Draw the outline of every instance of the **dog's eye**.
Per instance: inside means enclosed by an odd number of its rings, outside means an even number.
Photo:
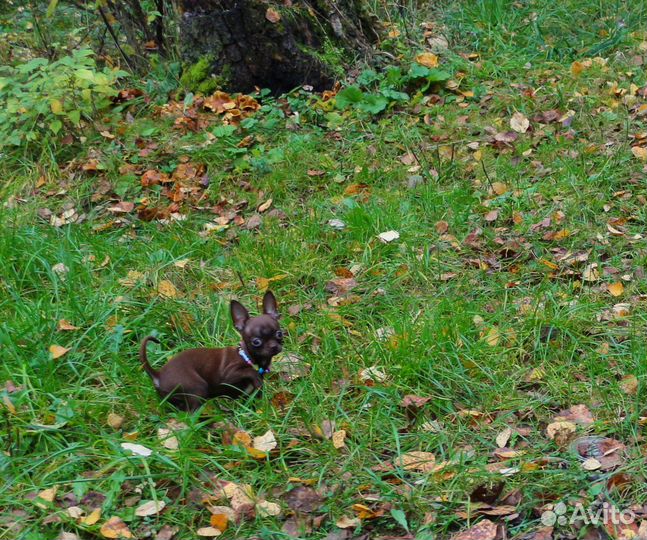
[[[253,338],[251,342],[254,347],[258,347],[262,346],[262,340],[259,338]]]
[[[279,340],[283,339],[283,333],[280,329],[278,332],[277,330],[275,337]]]

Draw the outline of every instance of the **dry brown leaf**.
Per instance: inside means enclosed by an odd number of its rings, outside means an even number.
[[[122,519],[116,516],[113,516],[101,526],[100,533],[106,538],[114,539],[123,538],[132,538],[133,536],[127,525],[123,521]]]
[[[107,419],[107,424],[114,429],[119,429],[122,425],[124,421],[123,417],[115,413],[109,413]]]
[[[458,533],[452,536],[450,540],[494,540],[497,535],[497,524],[487,519],[484,519],[467,530]]]
[[[142,504],[136,508],[135,513],[136,516],[143,517],[154,515],[159,513],[163,510],[166,505],[165,501],[160,500],[156,501],[149,501]]]
[[[505,448],[512,434],[512,429],[509,427],[507,427],[498,434],[496,438],[496,443],[499,448]]]
[[[67,353],[70,349],[54,344],[49,347],[49,350],[52,356],[52,359],[57,359],[61,357]]]
[[[266,211],[271,207],[273,200],[270,198],[259,206],[257,210],[258,210],[259,213],[262,213]]]
[[[356,528],[361,525],[361,521],[358,517],[352,518],[344,515],[336,521],[335,525],[342,529],[347,529]]]
[[[332,441],[334,448],[339,449],[345,447],[345,445],[346,431],[342,429],[342,430],[335,431],[332,436]]]
[[[265,500],[261,500],[257,502],[255,507],[258,515],[261,517],[272,516],[277,516],[281,515],[281,507],[276,503],[270,502]]]
[[[178,296],[178,292],[175,286],[171,281],[167,280],[162,280],[158,285],[157,290],[160,296],[164,298],[175,298]]]
[[[272,431],[268,430],[263,436],[254,437],[252,447],[257,450],[268,453],[273,450],[277,447],[277,442],[275,437]]]
[[[594,417],[586,405],[582,404],[574,405],[569,408],[562,411],[555,416],[554,421],[567,421],[582,425],[589,425],[594,423]]]
[[[621,387],[624,392],[629,395],[635,395],[637,392],[639,384],[637,377],[633,374],[629,374],[622,377],[620,384]]]
[[[510,121],[510,126],[515,132],[520,133],[526,133],[530,125],[529,120],[522,113],[517,111],[513,115]]]
[[[425,472],[432,472],[435,467],[435,455],[429,452],[415,451],[414,451],[403,454],[394,460],[394,465],[401,467],[406,470]]]
[[[80,328],[78,327],[73,325],[68,321],[64,319],[60,319],[58,323],[58,330],[61,331],[72,331],[77,330]]]
[[[565,441],[571,434],[575,433],[576,429],[576,424],[572,422],[568,421],[557,421],[549,424],[546,429],[546,433],[549,439],[554,440],[558,439],[561,441]]]
[[[205,527],[199,528],[196,532],[197,536],[212,537],[216,537],[221,535],[223,533],[218,529],[214,527],[210,526],[209,527]]]
[[[647,161],[647,148],[638,146],[633,146],[632,149],[632,154],[638,159],[642,161]]]
[[[508,190],[508,188],[506,184],[502,182],[493,182],[491,187],[494,193],[499,196],[505,194]]]

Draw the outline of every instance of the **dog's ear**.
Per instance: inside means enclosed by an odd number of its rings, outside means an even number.
[[[265,294],[263,298],[263,313],[269,315],[275,319],[278,320],[280,317],[276,300],[272,292],[268,290]]]
[[[230,304],[230,309],[233,322],[236,329],[240,332],[242,332],[249,318],[249,314],[246,308],[239,302],[233,299]]]

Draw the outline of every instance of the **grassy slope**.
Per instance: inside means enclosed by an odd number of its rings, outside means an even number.
[[[646,312],[639,296],[644,290],[645,239],[631,237],[644,231],[646,191],[641,163],[632,156],[627,136],[644,130],[644,122],[628,112],[608,84],[645,86],[644,72],[629,63],[643,38],[629,35],[641,20],[623,4],[575,2],[473,2],[449,7],[445,15],[456,52],[479,52],[478,63],[447,55],[445,64],[465,73],[462,87],[493,98],[404,109],[373,120],[348,114],[337,141],[326,130],[309,124],[295,131],[276,129],[264,134],[266,148],[283,149],[284,158],[264,172],[254,168],[247,178],[264,196],[242,192],[219,146],[200,150],[201,135],[178,140],[178,152],[206,162],[213,180],[208,192],[215,202],[222,193],[258,204],[268,197],[289,216],[285,225],[266,217],[259,232],[241,231],[236,242],[224,242],[224,235],[199,236],[208,215],[194,214],[185,222],[164,226],[135,222],[132,227],[93,233],[93,223],[56,229],[36,223],[37,206],[86,201],[94,185],[67,185],[68,195],[45,203],[27,194],[27,203],[3,212],[0,248],[0,340],[3,356],[0,375],[25,389],[10,396],[17,413],[3,412],[0,509],[26,512],[20,523],[22,538],[41,530],[52,538],[63,528],[87,536],[112,514],[125,518],[134,532],[172,523],[186,533],[208,524],[209,514],[198,504],[174,502],[210,475],[252,485],[256,494],[279,501],[290,477],[312,478],[325,496],[323,510],[333,518],[313,535],[322,535],[368,491],[406,512],[412,531],[431,532],[442,538],[466,525],[454,512],[465,507],[469,492],[479,483],[500,480],[501,474],[489,471],[495,436],[507,426],[530,426],[529,434],[512,439],[526,454],[509,462],[523,471],[506,479],[506,490],[521,487],[520,518],[508,526],[513,534],[536,527],[535,508],[548,500],[577,495],[590,501],[600,491],[620,505],[644,502],[641,416],[644,398]],[[287,383],[273,377],[261,402],[210,405],[202,419],[163,409],[136,359],[137,341],[156,329],[165,346],[149,353],[159,363],[176,351],[198,344],[225,345],[237,341],[226,311],[229,297],[236,295],[251,304],[259,297],[254,280],[287,274],[272,286],[282,306],[311,303],[314,308],[282,319],[289,332],[287,347],[313,366],[311,376]],[[598,421],[583,431],[615,437],[631,447],[623,470],[636,478],[627,493],[605,492],[608,473],[588,474],[568,451],[547,439],[543,430],[556,411],[580,403],[588,404]],[[90,490],[106,494],[101,521],[84,528],[59,510],[62,523],[41,524],[52,511],[36,509],[28,494],[56,485],[80,497]],[[466,143],[486,140],[488,125],[505,132],[514,110],[531,115],[551,109],[576,111],[571,126],[536,124],[506,152],[482,145],[485,174]],[[210,425],[225,420],[258,436],[270,428],[279,440],[280,453],[263,462],[221,444],[222,429]],[[370,468],[409,450],[431,451],[441,460],[458,460],[447,475],[424,476],[396,470],[395,478]],[[331,309],[323,287],[338,268],[360,265],[356,303]],[[580,282],[581,267],[550,269],[541,260],[555,261],[554,247],[590,252],[588,263],[600,263],[600,282]],[[170,505],[159,519],[135,518],[125,501],[140,486],[143,500],[153,498],[151,484]],[[294,431],[329,419],[349,432],[346,450]],[[407,188],[407,168],[398,158],[410,150],[441,175],[414,189]],[[281,528],[283,517],[246,520],[230,529],[227,537],[268,536]],[[163,449],[155,434],[172,416],[187,423],[177,453]],[[432,397],[420,419],[410,426],[398,401],[407,393]],[[125,432],[138,432],[136,441],[156,450],[147,462],[127,456],[120,448]],[[576,79],[568,69],[572,60],[601,55],[609,58],[608,66],[592,66]],[[358,371],[373,364],[388,374],[386,382],[370,388],[358,382]],[[631,315],[621,324],[596,318],[619,301],[631,304]],[[622,298],[615,299],[599,285],[629,273]],[[162,299],[154,290],[161,279],[171,280],[182,293],[177,299]],[[521,243],[519,260],[501,259],[498,240]],[[388,514],[368,526],[382,532],[405,533]],[[101,142],[113,180],[120,160],[119,149]],[[462,242],[476,227],[483,227],[483,251],[478,253]],[[271,396],[285,390],[296,396],[286,411],[270,404]],[[637,394],[627,395],[618,382],[629,373],[640,381]],[[608,233],[609,218],[628,218],[623,237]],[[534,231],[530,225],[563,211],[562,223]],[[132,269],[147,274],[135,288],[118,283]],[[458,249],[436,232],[437,221],[447,220]],[[384,246],[375,235],[391,229],[400,231],[400,240]],[[343,195],[352,183],[368,183],[367,197]],[[126,417],[122,430],[114,430],[105,423],[110,411]],[[500,259],[501,268],[470,263],[485,253]],[[566,462],[542,467],[528,466],[542,456],[560,457]],[[47,350],[52,342],[72,349],[53,362]],[[82,328],[75,332],[57,333],[57,320],[66,319]],[[123,137],[130,142],[151,120],[142,118]],[[443,428],[435,434],[420,428],[426,419],[438,419]],[[393,327],[397,340],[377,340],[377,328]],[[325,224],[334,216],[345,221],[347,228],[337,233]],[[547,230],[569,230],[562,240],[542,240]],[[333,382],[344,377],[354,383],[343,391],[333,391]],[[497,197],[488,182],[504,182],[509,191]],[[500,337],[494,347],[482,338],[495,328]],[[484,221],[485,212],[500,209],[495,224]],[[70,268],[64,279],[52,269],[59,262]],[[542,339],[548,326],[560,331],[554,340]],[[534,383],[524,382],[536,367],[543,375]],[[522,93],[520,83],[537,90],[533,99]],[[455,142],[453,162],[448,147],[434,140]],[[486,414],[475,419],[460,410],[477,410]],[[312,168],[327,171],[323,177],[307,176]],[[426,112],[435,120],[430,127],[421,122]],[[450,271],[458,275],[446,282],[440,277]],[[184,270],[172,263],[190,258]],[[37,424],[63,424],[46,430]]]

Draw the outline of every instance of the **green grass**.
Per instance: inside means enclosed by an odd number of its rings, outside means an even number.
[[[644,164],[631,155],[631,135],[645,131],[645,121],[609,91],[609,84],[645,86],[644,69],[630,64],[644,38],[645,14],[624,2],[489,1],[449,3],[440,15],[452,40],[442,63],[477,99],[443,91],[444,103],[406,106],[376,118],[347,112],[335,132],[297,96],[292,105],[305,111],[301,126],[290,130],[272,105],[260,112],[252,131],[257,142],[243,159],[231,152],[242,135],[205,147],[203,133],[181,136],[145,107],[116,143],[93,137],[87,143],[100,151],[107,170],[98,176],[48,171],[48,184],[36,190],[39,167],[11,158],[4,162],[5,198],[17,196],[0,216],[0,386],[10,379],[20,390],[0,393],[4,401],[0,423],[0,538],[55,538],[63,529],[90,539],[111,515],[125,519],[136,538],[165,525],[178,526],[184,539],[209,523],[209,515],[194,491],[215,492],[208,480],[215,478],[251,485],[257,496],[281,503],[285,513],[279,518],[250,518],[231,525],[224,538],[278,538],[288,511],[283,494],[297,484],[289,478],[311,479],[322,495],[326,522],[308,536],[323,538],[356,503],[386,509],[383,517],[361,524],[371,534],[405,535],[388,508],[405,511],[410,530],[419,538],[444,538],[474,523],[458,516],[476,485],[505,481],[505,492],[520,488],[519,517],[506,524],[511,537],[540,527],[538,507],[548,502],[603,499],[622,507],[646,502],[642,453],[646,365],[645,197]],[[163,407],[137,360],[138,341],[156,331],[163,345],[149,349],[149,359],[159,366],[179,350],[199,345],[224,346],[238,342],[227,311],[230,297],[255,307],[261,295],[256,279],[284,276],[271,284],[284,314],[285,348],[312,366],[310,375],[287,383],[274,373],[259,400],[211,403],[194,416]],[[162,148],[144,165],[174,168],[183,154],[207,165],[211,182],[206,192],[208,202],[248,200],[250,210],[270,197],[287,218],[265,218],[258,232],[239,229],[200,236],[211,212],[190,211],[186,221],[165,225],[128,218],[125,226],[93,229],[108,222],[105,201],[91,201],[102,176],[127,200],[164,198],[155,189],[142,194],[138,178],[118,173],[123,162],[136,156],[135,139],[152,126]],[[597,420],[577,433],[614,437],[629,447],[623,465],[612,472],[585,472],[572,452],[548,439],[544,429],[558,411],[583,402]],[[532,122],[533,129],[500,151],[488,144],[490,127],[505,132],[515,110],[529,116],[552,109],[576,112],[570,126]],[[280,446],[267,460],[256,460],[239,447],[222,444],[225,423],[258,436],[272,429]],[[430,475],[400,470],[381,472],[377,468],[414,449],[435,453],[437,461],[453,461],[443,472]],[[492,469],[496,435],[506,427],[529,429],[511,440],[524,454],[505,464],[522,470],[506,478]],[[331,308],[325,286],[339,268],[358,266],[355,302]],[[61,507],[95,492],[103,494],[101,519],[94,525],[81,525]],[[86,223],[54,228],[36,218],[38,209],[46,206],[58,214],[67,202],[89,215]],[[173,418],[186,423],[177,452],[163,448],[156,433]],[[310,432],[328,419],[349,433],[341,451]],[[417,156],[426,183],[408,189],[409,166],[399,160],[408,151]],[[412,422],[399,402],[406,393],[432,398]],[[140,500],[163,499],[168,505],[160,517],[135,517]],[[599,55],[609,59],[607,66],[592,65],[577,78],[570,71],[571,62]],[[154,450],[150,458],[131,457],[119,445],[131,439]],[[44,510],[35,505],[34,494],[58,485],[57,502]],[[633,478],[627,492],[608,488],[606,482],[620,470]],[[376,365],[388,378],[372,386],[362,382],[359,373]],[[630,304],[630,316],[610,320],[600,316],[620,301]],[[180,294],[171,300],[156,293],[161,280],[174,282]],[[622,297],[613,298],[603,286],[629,275]],[[571,265],[558,260],[565,252],[588,253],[588,261]],[[625,235],[613,235],[606,226],[611,218],[626,218]],[[599,263],[600,281],[581,281],[584,266]],[[640,381],[635,395],[623,391],[621,377],[632,374]],[[119,283],[133,269],[146,275],[134,287]],[[375,236],[393,228],[401,239],[384,245]],[[282,391],[294,397],[284,410],[271,400]],[[477,228],[482,229],[480,250],[464,241]],[[106,424],[109,412],[125,417],[120,430]],[[54,361],[48,350],[53,343],[71,350]],[[56,330],[60,318],[80,327],[71,333]],[[344,194],[350,184],[368,184],[364,194]],[[569,231],[561,240],[544,240],[545,232]],[[377,330],[392,327],[395,337],[380,341]],[[347,228],[336,232],[326,222],[342,218]],[[435,433],[423,429],[429,419],[443,426]],[[466,144],[480,141],[481,162]],[[493,194],[492,182],[504,182],[507,192]],[[483,218],[494,207],[500,214],[493,224]],[[448,222],[448,237],[436,231],[440,220]],[[312,304],[292,317],[289,306]],[[479,60],[469,62],[458,54],[475,52]],[[551,216],[549,228],[531,226]],[[69,270],[62,275],[53,269],[60,262]],[[575,15],[583,24],[566,25]],[[547,328],[559,333],[546,341]],[[189,258],[183,269],[173,263]],[[362,498],[377,493],[376,503]],[[89,512],[91,502],[77,504]]]

